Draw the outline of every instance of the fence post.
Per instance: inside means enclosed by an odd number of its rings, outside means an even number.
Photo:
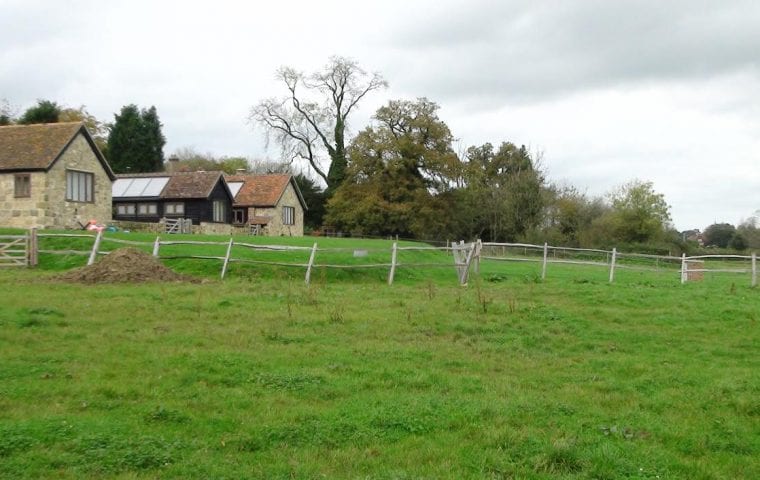
[[[91,265],[95,262],[103,234],[103,230],[99,230],[97,234],[88,260],[87,265]]]
[[[309,260],[305,276],[305,283],[308,285],[310,282],[310,278],[311,272],[315,257],[317,249],[317,242],[315,242],[312,249]]]
[[[152,254],[153,257],[158,257],[159,253],[160,243],[160,236],[157,236],[155,241],[154,244]]]
[[[475,242],[473,242],[469,251],[466,256],[465,265],[461,273],[460,278],[460,285],[463,286],[467,285],[469,274],[469,269],[475,253],[476,246]]]
[[[227,268],[230,258],[231,251],[233,244],[234,240],[231,236],[228,246],[221,273],[221,279],[223,279],[226,273]]]
[[[477,239],[474,245],[475,250],[474,255],[474,273],[479,274],[480,259],[481,257],[482,244],[481,239]]]
[[[548,243],[545,242],[543,252],[543,258],[542,273],[541,277],[543,281],[544,280],[546,275],[547,262],[548,252]]]
[[[751,286],[753,287],[757,286],[757,256],[755,251],[754,253],[753,251],[751,260],[752,270],[752,275]]]
[[[614,273],[616,262],[616,247],[613,247],[611,259],[610,264],[609,283],[613,283],[614,277]]]
[[[38,265],[38,246],[37,227],[31,228],[28,236],[27,257],[27,265],[32,267]]]
[[[685,253],[682,253],[681,274],[681,284],[684,284],[687,280],[687,268],[686,257]]]
[[[397,258],[397,242],[393,242],[392,251],[391,266],[388,279],[388,284],[392,286],[393,282],[395,273]]]

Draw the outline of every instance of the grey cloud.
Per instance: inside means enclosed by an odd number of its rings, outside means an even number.
[[[464,95],[477,101],[478,97],[519,101],[577,90],[654,80],[704,79],[729,73],[747,71],[756,76],[760,75],[758,56],[760,45],[760,3],[744,1],[732,2],[631,2],[586,1],[554,3],[538,2],[498,3],[482,1],[432,13],[421,28],[418,22],[398,26],[394,38],[397,51],[410,67],[399,72],[404,81],[424,88],[425,94],[440,99]]]

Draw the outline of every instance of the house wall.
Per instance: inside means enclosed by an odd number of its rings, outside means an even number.
[[[41,227],[49,220],[46,215],[49,199],[47,191],[47,181],[45,172],[30,172],[30,197],[22,198],[14,198],[16,173],[6,173],[0,174],[0,221],[0,226],[19,228]]]
[[[47,184],[49,203],[47,210],[49,220],[44,226],[55,228],[78,228],[78,222],[85,223],[91,219],[95,219],[100,223],[107,223],[111,221],[111,181],[83,134],[79,133],[71,143],[64,153],[47,173]],[[93,202],[75,202],[66,200],[66,171],[69,169],[93,173]]]
[[[256,216],[269,216],[271,219],[264,234],[272,236],[303,236],[304,212],[296,192],[291,182],[288,184],[276,207],[270,208],[251,207],[248,212],[249,218]],[[295,209],[294,221],[294,225],[283,225],[283,209],[286,205]]]
[[[21,228],[80,228],[77,222],[85,223],[91,219],[95,219],[100,223],[111,222],[111,181],[90,145],[80,132],[48,172],[31,172],[31,196],[27,198],[14,198],[14,174],[9,173],[0,175],[0,204],[3,208],[0,214],[0,225]],[[93,202],[70,202],[65,200],[66,188],[66,169],[93,173]]]

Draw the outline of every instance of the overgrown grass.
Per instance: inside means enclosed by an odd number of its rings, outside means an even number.
[[[653,478],[760,478],[760,359],[758,355],[760,291],[750,288],[746,276],[708,275],[704,281],[680,285],[676,275],[621,270],[611,286],[604,268],[550,265],[545,282],[540,279],[540,264],[485,262],[467,288],[457,287],[453,267],[429,278],[409,276],[391,287],[371,277],[339,278],[316,275],[311,286],[303,285],[302,269],[292,276],[278,271],[195,284],[96,285],[86,287],[50,281],[55,270],[0,270],[0,478]]]

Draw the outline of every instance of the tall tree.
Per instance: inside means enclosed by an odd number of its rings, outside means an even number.
[[[108,137],[108,147],[109,161],[115,173],[122,173],[153,172],[162,170],[164,161],[163,148],[166,139],[161,131],[161,124],[154,106],[140,110],[136,105],[132,104],[123,107],[119,114],[115,114],[115,119]]]
[[[84,123],[89,132],[92,136],[95,143],[102,153],[107,154],[107,147],[108,127],[105,123],[100,121],[93,115],[89,113],[84,105],[77,108],[66,107],[61,109],[58,118],[60,122],[80,122]]]
[[[277,72],[277,77],[285,86],[288,92],[286,97],[264,99],[252,108],[249,119],[265,128],[268,138],[274,140],[281,148],[283,156],[290,162],[298,158],[307,160],[312,169],[327,185],[328,195],[345,179],[347,162],[346,150],[348,119],[359,103],[369,92],[386,87],[387,83],[378,72],[370,74],[364,70],[353,60],[336,56],[331,58],[322,70],[306,75],[290,67],[282,67]],[[323,161],[329,161],[329,167],[325,170]]]
[[[662,194],[655,192],[652,182],[633,180],[621,186],[609,195],[612,208],[611,216],[608,220],[617,240],[627,242],[642,243],[662,240],[670,224],[670,208]]]
[[[735,236],[737,229],[732,225],[728,223],[714,223],[706,228],[704,232],[704,239],[705,245],[711,246],[716,246],[721,248],[725,248],[729,246],[733,237]]]
[[[27,109],[18,120],[18,123],[23,124],[55,123],[59,122],[59,118],[62,108],[55,102],[47,100],[39,99],[35,105]]]
[[[465,187],[460,195],[461,203],[468,207],[465,214],[460,219],[460,223],[470,227],[469,231],[461,232],[466,236],[475,236],[495,241],[514,240],[525,234],[527,230],[537,225],[544,207],[544,178],[525,146],[518,147],[510,142],[503,142],[496,151],[490,142],[478,147],[470,147],[466,153],[467,162],[464,171],[464,179]]]
[[[303,173],[299,173],[293,176],[304,198],[307,208],[304,214],[304,225],[309,228],[314,229],[321,226],[325,210],[325,196],[324,191],[317,182]]]
[[[0,126],[10,125],[14,122],[15,114],[14,108],[10,104],[7,99],[3,98],[0,102]]]
[[[328,204],[326,223],[342,229],[375,235],[396,234],[418,237],[437,234],[446,227],[447,194],[452,188],[461,163],[451,147],[453,136],[445,123],[437,117],[437,104],[423,98],[416,101],[393,101],[378,110],[374,118],[376,123],[359,133],[350,146],[350,163],[346,180],[335,192]]]

